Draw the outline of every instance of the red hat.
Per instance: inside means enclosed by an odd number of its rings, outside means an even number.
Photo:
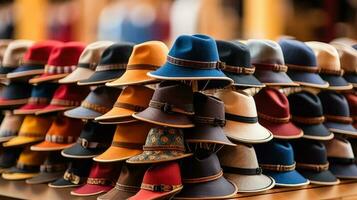
[[[345,93],[344,95],[346,98],[348,102],[350,111],[350,116],[352,117],[353,121],[353,125],[356,129],[357,127],[357,93],[352,92],[350,93]]]
[[[147,170],[145,174],[142,182],[140,191],[135,195],[129,198],[129,200],[149,200],[165,198],[169,199],[177,193],[183,188],[181,180],[180,168],[177,162],[166,162],[166,163],[154,165]]]
[[[287,97],[278,90],[273,88],[265,88],[258,92],[254,97],[256,104],[260,124],[266,128],[273,133],[274,138],[286,139],[299,138],[303,136],[303,131],[292,123],[290,119],[290,114],[289,103]]]
[[[79,58],[81,54],[85,47],[84,43],[76,42],[67,42],[69,43],[64,43],[53,48],[51,52],[46,66],[45,67],[44,72],[41,76],[34,78],[30,79],[30,83],[38,83],[48,81],[54,81],[64,77],[73,71],[77,66]]]

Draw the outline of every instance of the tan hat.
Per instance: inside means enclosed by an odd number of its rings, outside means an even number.
[[[0,39],[0,65],[1,65],[3,58],[5,52],[8,46],[11,41],[11,40],[4,39]]]

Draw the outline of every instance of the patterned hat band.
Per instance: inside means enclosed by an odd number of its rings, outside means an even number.
[[[177,145],[144,145],[143,148],[144,151],[179,151],[184,153],[185,151],[185,146]]]
[[[192,68],[197,69],[221,69],[224,65],[222,62],[218,61],[207,62],[201,61],[197,61],[184,59],[172,57],[173,56],[168,55],[167,58],[167,62],[174,65],[178,65],[184,67]]]
[[[58,99],[52,99],[50,105],[61,106],[80,106],[81,102],[81,101],[68,100]]]
[[[76,138],[72,136],[68,136],[52,135],[46,135],[45,140],[45,141],[50,142],[64,144],[70,144],[75,142],[76,140]]]
[[[295,161],[292,165],[284,165],[276,164],[278,165],[274,164],[259,164],[262,169],[265,170],[275,171],[280,172],[284,172],[291,171],[295,170],[296,165]]]
[[[190,184],[195,183],[203,183],[219,179],[220,178],[223,176],[223,172],[221,169],[218,173],[210,176],[195,178],[183,178],[183,182],[186,183]]]
[[[64,174],[63,179],[68,181],[72,183],[77,185],[83,183],[85,183],[87,179],[88,178],[82,177],[81,177],[77,175],[72,172],[70,172],[67,170]]]
[[[274,123],[288,123],[290,120],[290,116],[286,117],[275,117],[269,116],[265,114],[261,113],[258,112],[258,118]]]
[[[77,67],[78,66],[80,68],[84,68],[88,69],[95,70],[96,66],[97,68],[98,63],[78,63]]]
[[[287,72],[288,68],[286,65],[282,64],[273,64],[259,63],[255,63],[253,64],[256,68],[256,70],[270,70],[276,72]]]
[[[193,108],[193,104],[189,104],[177,106],[169,103],[159,102],[160,101],[151,100],[149,104],[149,107],[158,109],[166,113],[170,114],[177,113],[186,114],[191,115],[189,114],[194,114]]]
[[[318,164],[302,163],[296,163],[296,168],[301,169],[310,170],[314,171],[319,172],[325,171],[329,169],[329,163],[322,164]]]
[[[28,101],[29,104],[33,104],[44,105],[48,105],[46,104],[50,103],[51,99],[50,98],[42,97],[30,97]]]
[[[109,185],[113,186],[115,185],[115,181],[103,178],[89,178],[91,177],[87,178],[87,184],[94,185],[101,185],[105,186]]]
[[[81,107],[86,108],[90,110],[92,110],[99,113],[104,114],[109,111],[111,110],[111,108],[103,106],[98,104],[94,104],[87,101],[83,101],[81,104]]]
[[[158,184],[158,185],[142,183],[141,185],[141,189],[147,190],[155,192],[169,192],[176,189],[183,187],[182,185],[174,185]]]
[[[291,119],[294,122],[304,124],[312,125],[317,124],[321,124],[325,121],[325,117],[324,116],[316,117],[310,117],[296,116],[292,116]]]
[[[338,70],[324,69],[320,69],[320,73],[330,75],[342,76],[344,74],[344,70],[342,69]]]
[[[127,70],[148,70],[153,71],[161,67],[159,66],[147,64],[132,64],[127,66]]]
[[[65,165],[67,164],[62,163],[64,164],[45,164],[40,166],[40,171],[42,172],[46,172],[51,173],[65,171],[67,166]]]
[[[17,163],[16,166],[17,169],[28,171],[33,172],[37,172],[39,170],[40,166],[32,165],[30,165],[22,163]]]
[[[224,127],[226,123],[226,120],[224,119],[215,118],[211,117],[198,116],[194,116],[194,122],[198,124],[206,124],[211,125],[215,127],[220,126],[220,127]]]
[[[95,70],[97,72],[103,71],[118,70],[125,70],[127,66],[127,64],[125,63],[121,63],[123,64],[114,64],[102,65],[98,65]]]
[[[145,110],[145,107],[139,105],[129,104],[131,103],[116,102],[114,105],[114,107],[127,109],[130,110],[137,112],[139,112]]]
[[[68,66],[60,66],[46,65],[44,71],[45,74],[65,74],[70,73],[75,70],[77,66],[76,65]]]
[[[290,70],[293,71],[298,71],[312,73],[319,73],[320,71],[320,69],[316,66],[305,66],[299,65],[287,64],[289,72]]]
[[[134,186],[132,186],[121,184],[117,182],[115,186],[115,190],[116,189],[120,191],[135,193],[139,191],[140,189],[140,187]]]
[[[237,74],[243,74],[250,75],[254,74],[255,70],[255,66],[247,67],[231,66],[232,65],[223,64],[222,70],[226,72],[229,72]]]
[[[345,116],[331,115],[324,115],[324,116],[326,119],[326,121],[337,122],[335,123],[351,124],[353,121],[352,117]]]

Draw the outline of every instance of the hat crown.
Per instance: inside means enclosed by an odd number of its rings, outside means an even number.
[[[200,178],[209,177],[215,175],[217,175],[222,169],[220,165],[219,159],[215,153],[213,153],[207,157],[203,158],[202,159],[194,156],[183,160],[183,166],[185,166],[182,170],[183,176],[185,179]]]
[[[350,112],[351,116],[353,116],[357,115],[357,95],[354,93],[348,93],[344,94],[344,95],[349,105]]]
[[[91,169],[92,163],[93,163],[91,159],[72,159],[72,160],[68,167],[66,171],[67,171],[81,177],[88,177],[89,174]]]
[[[32,45],[26,52],[23,57],[23,61],[26,63],[27,62],[38,62],[42,64],[46,64],[53,48],[58,45],[61,45],[62,43],[57,41],[53,41],[49,40],[50,41],[46,41],[38,42]]]
[[[116,99],[119,95],[121,91],[121,89],[115,88],[114,87],[98,86],[92,91],[91,91],[85,99],[84,101],[95,105],[107,107],[105,108],[111,108],[115,102]]]
[[[43,162],[45,158],[46,153],[43,152],[33,151],[30,150],[29,147],[26,147],[21,153],[17,162],[17,164],[33,166],[37,166],[39,167]]]
[[[323,108],[324,115],[329,115],[344,116],[349,117],[350,115],[350,113],[348,103],[346,99],[343,95],[336,92],[330,91],[323,91],[319,93],[318,96],[320,98]]]
[[[244,44],[240,42],[235,41],[233,42],[217,40],[216,42],[219,54],[219,59],[226,64],[231,66],[244,67],[251,67],[250,52],[247,46],[247,45]]]
[[[140,190],[139,189],[145,173],[148,168],[148,166],[146,165],[133,165],[125,163],[124,163],[121,169],[121,172],[119,176],[118,183],[122,185],[127,186],[137,187],[137,190]]]
[[[64,85],[60,85],[56,90],[53,96],[53,99],[65,100],[78,101],[80,102],[81,101],[88,95],[89,91],[89,89],[84,87],[81,87],[75,84],[62,84]]]
[[[319,98],[315,95],[309,92],[300,92],[289,95],[288,98],[290,107],[290,111],[293,116],[312,117],[319,117],[323,116],[323,113],[322,104]]]
[[[279,45],[280,45],[283,52],[284,60],[286,64],[298,65],[301,66],[312,67],[317,66],[317,63],[316,58],[312,49],[303,42],[295,40],[283,39],[279,41]]]
[[[15,66],[15,67],[19,65],[22,60],[24,55],[30,46],[33,45],[34,42],[29,40],[15,40],[11,42],[10,43],[4,53],[3,59],[2,62],[2,66],[7,67],[11,67]]]
[[[52,118],[48,117],[38,117],[40,116],[27,115],[24,120],[19,131],[19,136],[24,135],[24,136],[28,135],[32,135],[30,136],[26,136],[29,137],[45,137],[46,132],[47,132],[50,127],[52,122]]]
[[[171,146],[180,147],[185,150],[183,131],[181,129],[169,128],[151,128],[149,132],[144,147],[151,147],[160,146],[164,148],[164,146],[170,147]]]
[[[45,84],[40,84],[33,86],[31,93],[31,97],[46,98],[50,99],[53,95],[57,87],[57,84],[53,83],[47,83]]]
[[[22,82],[11,82],[11,83],[3,88],[0,93],[0,98],[7,99],[22,99],[30,97],[32,86],[32,85]]]
[[[157,66],[161,66],[166,62],[166,58],[168,53],[168,48],[163,42],[157,41],[149,41],[134,46],[134,48],[132,53],[129,59],[128,65],[144,64]]]
[[[331,140],[326,143],[327,155],[328,157],[345,158],[353,159],[354,157],[353,149],[352,148],[351,143],[347,140],[343,138],[339,137],[335,137],[335,138]]]
[[[287,97],[278,90],[273,88],[264,88],[254,96],[254,98],[256,105],[258,113],[261,113],[270,116],[281,118],[290,117],[290,113],[289,104]]]
[[[81,132],[80,137],[81,138],[83,138],[90,142],[97,142],[106,144],[110,144],[113,138],[114,132],[116,127],[115,125],[107,124],[102,124],[90,121],[88,121],[84,126]],[[104,134],[99,134],[101,133],[106,133]]]
[[[78,62],[80,56],[85,47],[86,46],[82,43],[78,42],[67,42],[69,43],[64,43],[60,45],[55,46],[52,50],[48,59],[47,65],[48,64],[49,65],[61,67],[72,66],[76,66]]]
[[[168,162],[158,165],[154,165],[147,170],[144,176],[142,183],[156,185],[160,184],[171,185],[181,185],[181,177],[180,168],[177,162]]]
[[[51,126],[47,132],[47,135],[55,135],[60,136],[77,138],[80,134],[83,126],[83,122],[82,121],[78,119],[70,118],[62,116],[60,116],[56,118],[51,125]]]
[[[256,145],[255,148],[257,154],[258,160],[260,164],[270,164],[287,165],[291,165],[295,163],[294,158],[294,154],[293,149],[290,143],[283,141],[272,141],[270,142]]]
[[[115,132],[113,141],[116,142],[127,142],[144,145],[148,134],[152,126],[149,124],[144,122],[138,121],[134,121],[134,122],[119,124],[117,127]],[[128,134],[130,133],[136,133],[134,134]]]
[[[250,51],[251,57],[251,61],[254,65],[254,63],[261,64],[284,64],[284,59],[282,50],[278,43],[274,41],[270,40],[269,40],[252,39],[247,41],[247,45]]]
[[[115,43],[106,48],[102,54],[99,64],[100,65],[119,64],[127,64],[130,56],[132,52],[134,45],[135,44],[129,43]]]
[[[293,144],[295,159],[297,163],[318,164],[325,164],[328,162],[327,159],[327,152],[326,148],[323,143],[317,141],[309,140],[300,140],[293,143]]]
[[[194,105],[195,115],[202,117],[208,117],[220,119],[225,119],[225,115],[224,104],[221,100],[213,96],[208,96],[203,94],[199,92],[195,92],[194,95]]]
[[[148,107],[150,101],[154,93],[154,90],[150,88],[144,86],[138,85],[132,85],[124,88],[117,100],[118,103],[127,103],[143,107]]]
[[[85,47],[79,58],[78,64],[86,64],[97,65],[99,62],[102,54],[104,50],[114,43],[115,42],[109,41],[96,41],[98,42],[94,42]]]
[[[244,144],[237,144],[237,146],[224,146],[222,150],[220,150],[218,154],[221,165],[226,167],[245,168],[249,169],[258,168],[259,166],[255,151],[253,146]]]
[[[337,50],[339,55],[341,67],[343,69],[347,72],[356,72],[357,70],[357,50],[350,46],[338,43],[332,43],[332,44]]]
[[[317,60],[317,65],[320,69],[335,70],[340,70],[341,68],[339,59],[339,55],[337,51],[332,45],[321,42],[317,42],[313,41],[314,42],[306,42],[307,45],[313,50]]]

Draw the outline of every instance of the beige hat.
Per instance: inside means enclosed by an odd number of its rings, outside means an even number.
[[[11,41],[11,40],[4,39],[0,39],[0,67],[1,65],[5,51],[6,50],[8,46]]]
[[[15,115],[10,111],[6,111],[5,114],[4,118],[1,123],[0,128],[0,142],[5,142],[9,140],[17,135],[19,131],[24,118],[23,116],[19,115]]]
[[[88,45],[84,50],[81,55],[78,62],[78,67],[71,73],[65,77],[59,80],[59,83],[75,83],[79,81],[88,79],[94,72],[94,70],[99,62],[99,61],[104,50],[111,45],[115,43],[114,42],[108,41],[98,41]]]

